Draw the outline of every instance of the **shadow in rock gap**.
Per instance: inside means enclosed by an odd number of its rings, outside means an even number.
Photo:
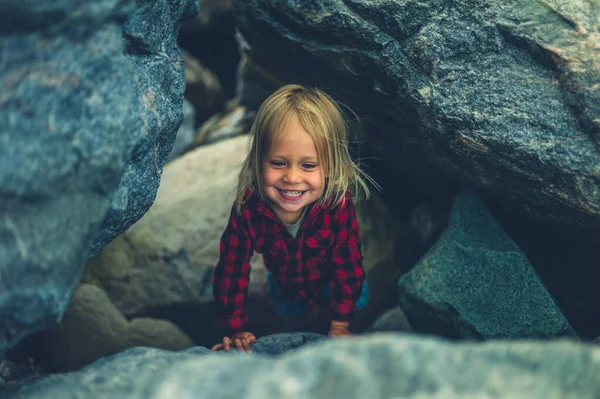
[[[135,317],[148,317],[169,320],[175,324],[195,342],[197,346],[211,347],[222,339],[221,332],[213,302],[204,305],[192,304],[182,304],[151,308],[142,315],[135,315]],[[285,331],[285,321],[278,316],[274,307],[267,298],[256,298],[250,297],[248,301],[248,312],[250,324],[249,329],[257,338]]]
[[[254,334],[257,339],[275,334],[304,332],[309,333],[326,335],[329,328],[329,319],[324,318],[320,312],[316,317],[314,313],[288,321],[278,315],[270,299],[266,298],[249,298],[248,307],[249,320],[250,324],[248,330]],[[145,313],[142,317],[149,317],[161,319],[167,319],[175,324],[185,333],[193,339],[196,345],[209,348],[220,341],[222,337],[221,329],[218,324],[215,309],[211,303],[205,306],[191,305],[176,305],[160,308],[154,308]],[[365,313],[358,311],[351,327],[353,333],[360,334],[372,323],[377,314]],[[396,296],[385,301],[383,311],[396,305]]]
[[[8,384],[13,384],[19,382],[28,378],[45,375],[45,370],[30,357],[17,354],[13,354],[0,351],[0,386]]]
[[[364,332],[385,312],[394,308],[398,305],[396,288],[391,290],[377,307],[377,309],[373,309],[369,308],[369,303],[362,309],[357,311],[354,316],[351,324],[350,329],[353,334],[360,334]]]
[[[110,336],[101,337],[103,333],[87,341],[98,344],[97,348],[85,348],[82,353],[82,343],[71,341],[73,332],[62,334],[54,334],[56,327],[30,335],[9,352],[7,358],[11,363],[2,362],[9,378],[17,372],[19,380],[33,374],[62,372],[76,370],[103,356],[114,354],[133,346],[139,346],[127,340],[127,330],[110,332]],[[153,308],[142,314],[135,314],[127,320],[168,320],[176,325],[191,338],[195,345],[210,348],[222,339],[213,303],[211,302],[204,305],[192,304],[182,304],[159,308]],[[249,330],[256,334],[257,338],[286,331],[284,323],[267,299],[250,297],[248,305],[248,310],[251,323]],[[153,339],[149,339],[143,346],[152,346]],[[157,346],[161,344],[160,340],[156,342]],[[69,347],[69,342],[74,343]]]
[[[192,54],[206,67],[217,75],[222,86],[225,97],[233,97],[235,93],[236,71],[240,57],[235,37],[236,29],[230,0],[200,0],[200,14],[193,20],[187,22],[180,31],[177,43]]]
[[[168,321],[174,324],[191,339],[188,346],[196,345],[201,347],[210,348],[223,338],[217,319],[213,303],[208,301],[205,305],[193,304],[182,304],[150,309],[143,313],[132,315],[127,321],[123,318],[123,329],[111,322],[100,329],[84,317],[78,317],[74,312],[66,314],[58,325],[25,338],[11,351],[8,359],[11,363],[2,362],[5,372],[3,378],[21,380],[26,376],[77,370],[91,363],[101,357],[118,353],[135,346],[147,346],[168,349],[174,345],[182,345],[169,341],[173,336],[167,336],[165,340],[160,340],[160,331],[152,329]],[[250,296],[248,303],[248,310],[250,322],[249,330],[259,338],[287,332],[301,332],[326,334],[329,326],[329,319],[309,317],[296,319],[292,322],[287,322],[278,315],[270,299]],[[146,338],[141,341],[135,333],[140,328],[152,328],[141,332]],[[84,284],[83,287],[98,289]],[[145,319],[149,323],[139,324]],[[361,332],[365,326],[360,326]]]

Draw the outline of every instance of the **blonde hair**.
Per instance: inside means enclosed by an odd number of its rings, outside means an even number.
[[[351,158],[348,147],[347,128],[346,122],[338,105],[330,96],[318,89],[289,84],[280,88],[264,101],[259,110],[250,131],[250,149],[238,177],[236,207],[239,213],[248,189],[254,192],[265,202],[266,197],[262,190],[261,179],[263,168],[269,153],[274,147],[277,138],[286,128],[293,116],[296,115],[302,126],[310,135],[315,145],[319,161],[323,166],[321,170],[325,185],[324,192],[316,204],[333,207],[342,202],[351,185],[355,194],[361,187],[368,199],[370,192],[365,180],[377,185]]]

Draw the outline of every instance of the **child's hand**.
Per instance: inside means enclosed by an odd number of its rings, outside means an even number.
[[[250,344],[256,342],[256,339],[253,333],[247,332],[243,332],[234,334],[231,338],[227,336],[223,338],[223,343],[217,344],[210,349],[214,351],[222,350],[229,351],[234,345],[239,351],[246,352],[252,352]]]
[[[328,335],[330,337],[337,337],[352,336],[348,328],[349,327],[349,323],[340,322],[332,321]]]

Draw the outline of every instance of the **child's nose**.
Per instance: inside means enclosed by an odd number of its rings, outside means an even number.
[[[298,168],[292,167],[290,168],[289,168],[285,176],[285,179],[287,183],[293,184],[301,182],[301,172]]]

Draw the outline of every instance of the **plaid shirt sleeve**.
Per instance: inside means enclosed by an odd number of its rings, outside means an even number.
[[[364,281],[363,256],[361,250],[361,239],[355,209],[350,197],[346,196],[345,201],[341,204],[332,221],[339,226],[337,231],[331,259],[335,267],[334,274],[330,283],[331,299],[330,307],[332,320],[345,322],[350,321],[361,293],[362,285]]]
[[[219,321],[224,332],[228,336],[245,330],[248,323],[248,317],[245,309],[248,295],[250,268],[250,261],[253,251],[252,241],[245,226],[243,215],[237,213],[234,205],[232,209],[228,224],[221,238],[220,245],[220,256],[213,275],[213,292]]]

